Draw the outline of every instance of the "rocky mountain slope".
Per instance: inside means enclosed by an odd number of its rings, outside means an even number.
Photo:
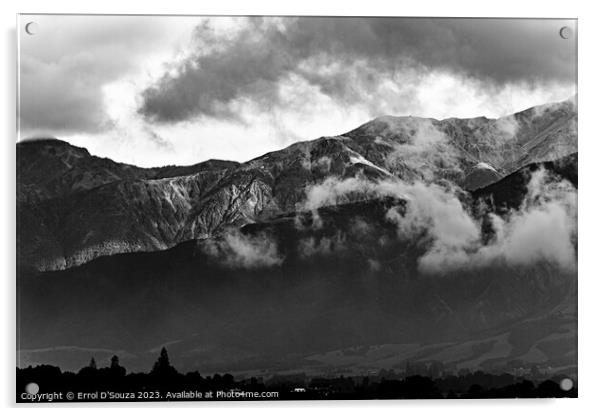
[[[411,117],[381,117],[343,135],[301,142],[242,164],[223,161],[207,161],[193,166],[144,169],[92,156],[85,150],[57,140],[44,140],[17,144],[18,258],[20,267],[42,270],[59,270],[84,263],[99,256],[129,252],[162,250],[187,240],[218,235],[230,226],[237,227],[303,208],[307,188],[331,177],[344,178],[358,177],[374,180],[397,178],[407,182],[453,183],[468,190],[481,188],[533,162],[552,160],[576,152],[576,109],[573,100],[536,107],[496,120],[483,118],[434,120]]]

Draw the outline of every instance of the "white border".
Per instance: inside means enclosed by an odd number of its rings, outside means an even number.
[[[341,1],[307,0],[295,2],[221,0],[216,2],[195,2],[180,0],[167,0],[162,2],[110,0],[91,2],[61,0],[41,1],[29,0],[5,1],[1,5],[3,59],[0,65],[4,92],[0,101],[0,115],[2,122],[2,173],[4,194],[0,204],[1,214],[2,246],[0,250],[3,275],[1,334],[2,340],[0,391],[2,405],[14,412],[15,344],[15,133],[16,73],[16,13],[186,14],[355,15],[530,17],[575,17],[579,19],[579,146],[580,150],[579,237],[579,399],[570,400],[419,401],[342,402],[196,403],[160,404],[91,404],[85,408],[62,405],[38,409],[46,414],[60,414],[73,411],[78,413],[105,414],[108,406],[111,412],[125,412],[134,407],[144,407],[144,413],[163,414],[166,407],[184,411],[234,414],[242,412],[248,414],[283,413],[304,415],[308,412],[331,413],[337,410],[353,415],[364,415],[371,410],[386,413],[465,415],[469,414],[506,415],[510,413],[543,412],[547,415],[590,414],[602,408],[599,402],[602,352],[602,329],[599,321],[602,290],[601,245],[598,241],[602,235],[599,218],[602,213],[602,172],[602,139],[601,128],[602,113],[600,83],[600,48],[602,20],[594,1],[526,1],[504,0],[493,4],[483,1],[429,1],[399,2],[375,0],[365,1]],[[35,411],[31,407],[21,406],[26,412]]]

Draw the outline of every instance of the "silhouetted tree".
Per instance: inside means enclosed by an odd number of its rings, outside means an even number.
[[[81,381],[81,389],[84,391],[88,391],[93,389],[93,385],[98,375],[98,371],[95,359],[92,357],[88,365],[88,366],[81,368],[78,373],[79,378]]]
[[[111,359],[111,363],[109,369],[110,370],[110,374],[114,377],[121,377],[125,376],[126,373],[126,369],[119,364],[119,359],[115,354]]]
[[[79,370],[79,374],[88,376],[97,373],[97,365],[95,360],[93,356],[90,360],[89,364],[87,366],[83,367]]]
[[[161,350],[159,357],[155,363],[151,372],[152,375],[160,377],[169,377],[174,376],[178,374],[175,368],[170,364],[168,355],[167,351],[164,346]]]
[[[110,367],[111,368],[115,368],[120,367],[119,364],[119,360],[118,356],[114,355],[113,357],[112,355],[110,362],[111,362]]]

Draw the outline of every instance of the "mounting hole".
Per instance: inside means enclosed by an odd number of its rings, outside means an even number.
[[[564,391],[570,391],[573,387],[573,382],[572,380],[568,378],[565,378],[560,381],[560,388]]]
[[[39,391],[39,385],[36,383],[32,383],[34,382],[27,384],[25,388],[26,393],[33,395],[37,394]]]
[[[38,31],[38,24],[34,22],[30,22],[25,25],[25,30],[27,34],[31,35],[35,35]]]
[[[560,29],[559,34],[562,39],[569,39],[572,37],[573,31],[570,27],[566,26],[564,26]]]

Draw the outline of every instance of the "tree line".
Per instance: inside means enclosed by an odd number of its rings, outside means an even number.
[[[383,372],[380,377],[326,377],[300,378],[274,377],[270,380],[253,377],[237,380],[229,373],[203,376],[197,371],[182,374],[172,366],[166,349],[162,348],[159,356],[148,373],[130,373],[121,365],[117,356],[111,358],[109,366],[98,369],[95,359],[77,372],[63,371],[57,366],[42,365],[17,368],[17,401],[22,401],[20,395],[29,383],[36,383],[40,393],[61,392],[94,392],[101,391],[124,392],[162,392],[197,391],[204,392],[227,391],[258,392],[277,391],[279,399],[302,400],[327,399],[407,399],[504,398],[577,397],[577,389],[574,385],[568,390],[561,388],[560,376],[538,382],[508,374],[490,374],[479,371],[457,375],[442,375],[438,377],[419,375],[401,375]]]

